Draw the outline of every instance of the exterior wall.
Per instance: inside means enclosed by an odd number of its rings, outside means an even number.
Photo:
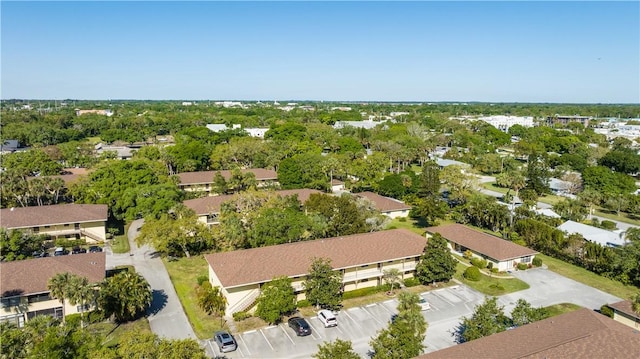
[[[343,291],[349,291],[362,288],[373,287],[384,284],[383,279],[384,271],[394,268],[400,270],[400,280],[413,277],[415,269],[420,257],[417,257],[371,264],[347,268],[342,270],[343,276]],[[261,285],[267,283],[253,284],[231,288],[224,288],[211,266],[209,266],[209,280],[212,286],[217,286],[221,288],[222,293],[228,301],[226,315],[231,315],[236,312],[248,309],[242,307],[253,303],[259,294]],[[292,277],[292,284],[298,301],[306,299],[304,291],[303,283],[306,279],[305,275]]]
[[[403,217],[407,217],[409,214],[409,209],[405,210],[392,211],[381,213],[393,219],[396,218]]]
[[[106,236],[105,221],[94,221],[96,222],[75,223],[59,224],[55,225],[34,227],[30,229],[31,233],[45,234],[55,238],[68,236],[72,237],[78,235],[89,243],[102,242],[106,240]]]
[[[640,319],[634,318],[626,314],[614,309],[614,315],[613,319],[621,323],[637,330],[640,330]]]
[[[17,325],[21,325],[29,321],[29,317],[35,315],[35,312],[42,311],[46,311],[58,309],[58,316],[76,314],[81,312],[79,305],[71,305],[68,300],[65,300],[64,307],[64,312],[62,309],[63,305],[58,299],[47,299],[40,301],[35,301],[29,302],[28,296],[23,296],[18,299],[18,302],[8,306],[3,305],[2,309],[0,311],[0,322],[5,321],[9,321]],[[87,305],[85,312],[95,309],[94,305],[84,304]]]

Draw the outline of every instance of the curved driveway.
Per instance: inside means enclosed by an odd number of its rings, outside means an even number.
[[[108,249],[107,254],[107,268],[112,268],[118,265],[133,265],[138,273],[142,275],[149,283],[153,291],[153,300],[147,314],[151,329],[158,336],[170,339],[193,339],[198,340],[185,314],[163,262],[153,249],[146,245],[139,248],[135,242],[135,238],[144,221],[140,219],[132,222],[127,233],[131,249],[130,253],[120,254],[114,254]]]

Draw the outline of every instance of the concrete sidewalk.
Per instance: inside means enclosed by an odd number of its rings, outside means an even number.
[[[158,336],[170,339],[193,339],[198,340],[185,314],[167,271],[159,255],[149,246],[138,247],[135,241],[138,231],[144,222],[141,218],[132,222],[127,233],[131,249],[130,253],[120,254],[114,254],[108,249],[107,254],[107,268],[112,268],[119,265],[133,265],[138,273],[142,275],[149,283],[153,292],[152,304],[147,313],[151,329]]]

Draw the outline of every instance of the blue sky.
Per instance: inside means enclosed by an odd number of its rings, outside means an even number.
[[[640,103],[640,2],[195,2],[1,2],[1,99],[192,99],[372,101],[469,101],[506,102]]]

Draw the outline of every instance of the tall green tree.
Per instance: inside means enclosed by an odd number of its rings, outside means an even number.
[[[145,312],[150,305],[152,300],[152,292],[149,283],[139,274],[127,271],[119,273],[106,279],[101,285],[98,300],[98,305],[107,318],[113,316],[117,322],[125,322],[136,318]]]
[[[423,254],[420,259],[416,267],[416,276],[419,281],[424,284],[428,284],[434,282],[446,282],[450,280],[455,273],[456,267],[456,261],[453,257],[448,247],[447,241],[439,233],[435,233],[428,241]]]
[[[303,284],[306,291],[306,299],[317,307],[332,310],[338,310],[342,301],[342,272],[334,271],[331,265],[331,260],[327,258],[314,258],[310,266],[307,278]]]
[[[511,312],[512,325],[516,326],[520,326],[534,322],[543,319],[547,316],[547,311],[543,308],[536,308],[532,307],[530,303],[523,299],[518,299],[515,306]]]
[[[399,359],[412,358],[420,355],[424,348],[423,341],[424,341],[427,325],[419,305],[419,298],[417,294],[408,292],[402,292],[399,297],[398,313],[396,317],[389,323],[388,327],[379,331],[377,336],[371,340],[370,344],[373,352],[372,358],[377,359]]]
[[[347,235],[365,232],[367,230],[366,219],[361,211],[359,210],[354,197],[348,194],[344,194],[338,197],[324,194],[311,194],[309,198],[305,203],[305,208],[308,214],[316,214],[322,217],[327,224],[325,235],[330,237]]]
[[[291,279],[285,276],[281,276],[273,279],[261,288],[261,293],[257,300],[257,304],[256,315],[269,323],[276,323],[280,321],[282,316],[293,312],[296,308],[296,298]]]
[[[336,339],[335,341],[329,342],[324,342],[318,345],[318,352],[313,355],[312,358],[319,359],[359,359],[361,358],[357,353],[353,351],[351,341]]]
[[[95,303],[97,296],[97,289],[95,284],[90,283],[87,277],[73,276],[70,282],[69,304],[74,305],[80,305],[81,323],[81,327],[84,327],[84,313],[88,305]]]
[[[475,307],[474,312],[471,317],[463,317],[462,321],[457,328],[454,335],[458,343],[463,343],[500,332],[505,331],[509,323],[509,318],[504,314],[503,307],[497,304],[497,297],[487,297],[483,303]]]

